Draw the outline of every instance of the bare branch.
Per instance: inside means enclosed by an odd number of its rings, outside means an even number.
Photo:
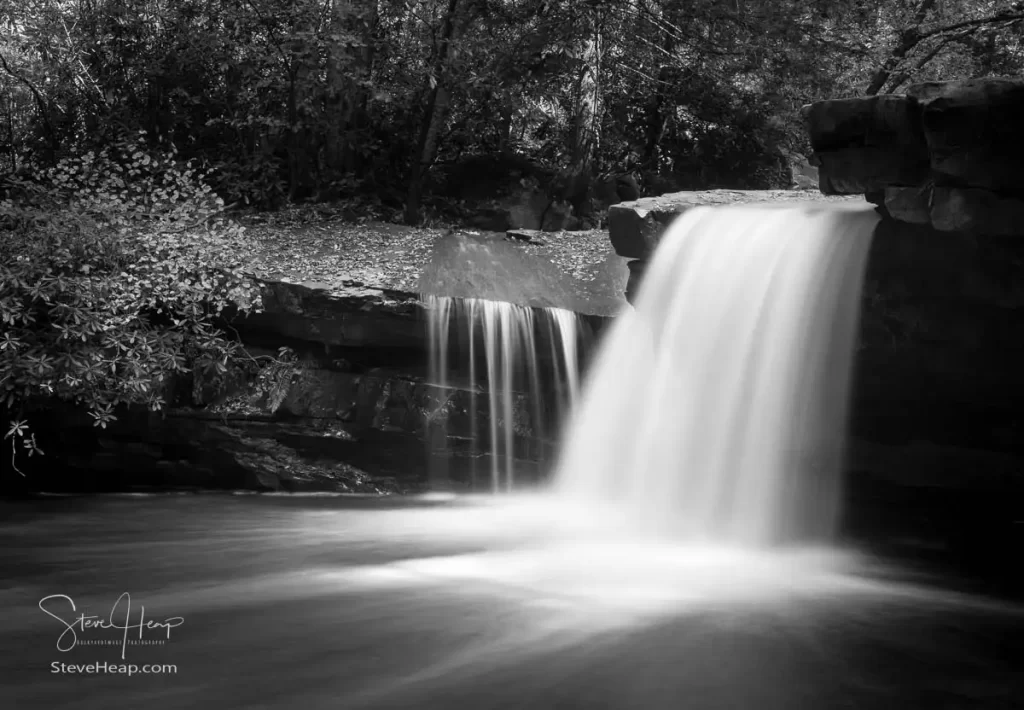
[[[967,28],[980,28],[985,25],[1016,21],[1024,19],[1024,12],[1013,12],[1008,11],[989,16],[962,21],[946,25],[931,28],[927,30],[918,33],[918,43],[923,40],[941,34]]]

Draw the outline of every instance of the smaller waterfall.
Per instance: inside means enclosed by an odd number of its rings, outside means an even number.
[[[554,442],[557,429],[568,416],[579,389],[579,359],[588,331],[578,315],[568,310],[553,308],[534,308],[490,300],[424,296],[428,314],[428,336],[430,344],[430,381],[439,393],[430,421],[431,434],[432,476],[445,481],[451,477],[450,464],[455,455],[449,443],[453,437],[467,440],[471,480],[474,489],[485,482],[492,492],[508,492],[515,488],[517,457],[543,462]],[[484,472],[478,462],[482,459],[489,460]]]

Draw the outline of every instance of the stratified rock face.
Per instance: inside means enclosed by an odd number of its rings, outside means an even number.
[[[1024,121],[1024,81],[1007,79],[981,79],[964,81],[919,84],[909,88],[906,94],[824,101],[803,108],[814,153],[812,161],[820,166],[820,190],[826,194],[867,194],[897,220],[918,224],[928,224],[941,232],[964,232],[976,235],[1024,235],[1024,185],[1019,174],[1024,160],[1024,141],[1019,130]]]
[[[32,414],[33,427],[46,447],[46,457],[20,462],[30,475],[23,483],[47,491],[92,491],[171,488],[240,489],[263,491],[329,491],[371,493],[415,490],[437,483],[428,476],[442,464],[448,485],[468,488],[489,486],[489,444],[469,445],[471,433],[487,434],[491,428],[487,393],[467,386],[438,387],[421,377],[383,369],[364,372],[341,371],[309,359],[286,365],[275,365],[257,375],[235,381],[227,391],[162,412],[126,411],[104,431],[96,428],[82,410],[65,407]],[[514,458],[525,482],[542,471],[553,454],[553,414],[548,406],[534,407],[526,396],[515,396],[511,402],[515,425]],[[548,426],[536,421],[536,417],[548,415]],[[436,437],[448,437],[443,446]]]
[[[374,347],[410,349],[424,349],[426,333],[423,325],[422,306],[415,294],[386,291],[368,288],[343,289],[335,293],[314,284],[297,284],[281,282],[265,282],[262,291],[264,311],[240,320],[233,325],[240,330],[340,347]]]

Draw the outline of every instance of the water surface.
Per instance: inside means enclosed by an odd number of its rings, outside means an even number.
[[[908,579],[870,559],[834,550],[779,551],[768,555],[633,541],[612,531],[600,537],[546,499],[414,499],[201,495],[52,499],[35,503],[1,503],[0,552],[3,574],[0,590],[0,708],[410,708],[572,708],[628,710],[670,708],[837,708],[1024,708],[1024,689],[1018,658],[1024,648],[1024,616],[1007,604],[943,590],[938,580]],[[55,648],[63,625],[38,608],[43,596],[71,596],[78,610],[105,616],[122,593],[131,594],[132,618],[183,619],[162,645],[77,646],[63,654]],[[175,664],[177,674],[125,676],[54,675],[51,663],[119,662],[123,649],[127,662]],[[80,632],[82,642],[104,634]]]

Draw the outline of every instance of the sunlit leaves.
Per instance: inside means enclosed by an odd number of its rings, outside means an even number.
[[[36,397],[54,397],[86,406],[97,427],[109,426],[121,405],[140,404],[156,410],[164,405],[164,388],[169,374],[197,370],[221,377],[243,351],[214,328],[213,316],[232,306],[244,312],[261,307],[258,287],[237,268],[246,248],[244,231],[222,214],[223,203],[203,181],[203,173],[167,154],[152,153],[132,138],[104,150],[64,159],[37,173],[38,179],[19,185],[19,199],[0,202],[0,212],[6,227],[0,247],[0,318],[6,326],[0,344],[0,403],[13,412]],[[11,436],[27,441],[24,427],[15,427]]]

